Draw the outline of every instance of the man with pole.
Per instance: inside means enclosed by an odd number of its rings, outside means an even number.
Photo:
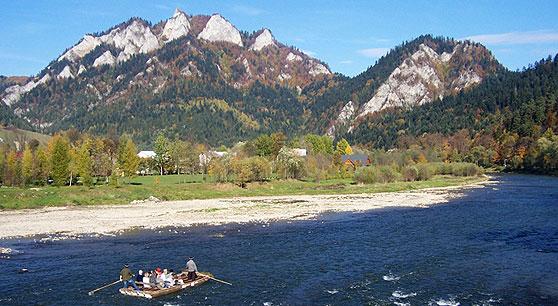
[[[131,271],[128,264],[125,264],[121,271],[120,272],[120,279],[123,283],[123,288],[127,289],[130,285],[131,286],[137,291],[141,291],[140,290],[135,283],[132,272]]]
[[[193,257],[189,257],[189,259],[187,263],[186,264],[186,269],[188,280],[195,280],[197,276],[196,273],[198,270],[196,265],[194,261],[193,262]]]

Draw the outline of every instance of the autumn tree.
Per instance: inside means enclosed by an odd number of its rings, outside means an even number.
[[[6,157],[4,169],[4,181],[6,185],[11,186],[18,186],[21,179],[21,170],[17,156],[17,153],[14,151],[10,151]]]
[[[23,151],[22,162],[22,177],[24,184],[31,184],[35,178],[35,174],[34,165],[35,167],[34,156],[31,148],[28,144]]]
[[[285,134],[281,132],[271,133],[272,147],[272,156],[275,157],[277,156],[281,148],[283,148],[286,144],[287,138]]]
[[[117,165],[123,176],[130,178],[134,176],[139,166],[140,161],[137,155],[137,148],[134,142],[130,138],[126,136],[122,136],[120,140],[118,155]]]
[[[351,147],[346,139],[342,138],[336,145],[336,153],[340,155],[349,155],[353,154],[353,151]]]
[[[91,152],[92,140],[86,137],[76,152],[76,157],[77,171],[81,179],[83,185],[87,186],[91,186],[93,182],[93,162],[91,156]]]

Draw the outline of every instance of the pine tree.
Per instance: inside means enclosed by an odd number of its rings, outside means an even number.
[[[68,141],[60,135],[55,135],[51,141],[51,150],[50,157],[52,168],[52,178],[56,186],[64,186],[70,174],[69,166],[71,161],[69,152],[70,150]]]

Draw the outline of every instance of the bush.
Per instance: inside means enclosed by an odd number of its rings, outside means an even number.
[[[427,164],[421,164],[417,166],[418,172],[417,180],[424,181],[431,179],[433,175],[433,171],[432,169],[433,167]]]
[[[419,170],[414,166],[407,166],[402,169],[402,174],[404,182],[405,181],[415,181],[418,179],[419,175]]]
[[[244,159],[235,161],[232,166],[235,176],[237,182],[245,183],[255,181],[264,181],[269,179],[271,175],[271,166],[268,160],[262,157],[252,157]]]
[[[361,167],[356,170],[354,174],[354,178],[356,182],[368,184],[376,183],[380,182],[381,174],[377,167],[369,166],[371,167]]]
[[[356,182],[369,184],[374,183],[386,183],[395,182],[399,178],[399,174],[394,167],[390,166],[370,166],[366,167],[362,167],[358,168],[354,174],[354,178]]]
[[[389,183],[394,182],[397,180],[398,180],[400,174],[398,173],[394,167],[390,166],[381,166],[380,169],[381,177],[383,182],[387,182]]]
[[[433,163],[432,166],[434,170],[434,174],[446,175],[465,176],[473,176],[482,174],[483,172],[482,168],[472,163],[463,163]]]
[[[280,150],[275,161],[275,170],[278,177],[283,179],[287,179],[291,178],[294,179],[298,179],[302,178],[305,173],[305,164],[304,160],[300,157],[295,155],[290,149],[285,147]]]

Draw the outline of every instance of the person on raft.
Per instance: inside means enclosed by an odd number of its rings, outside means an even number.
[[[189,259],[187,263],[186,264],[185,272],[187,272],[187,276],[188,280],[195,280],[197,276],[196,273],[198,270],[196,264],[193,259],[194,259],[193,257],[189,257]]]
[[[127,289],[130,285],[131,286],[137,291],[141,291],[140,290],[135,283],[132,272],[131,271],[128,264],[125,264],[121,271],[120,272],[120,279],[123,283],[123,288]]]

